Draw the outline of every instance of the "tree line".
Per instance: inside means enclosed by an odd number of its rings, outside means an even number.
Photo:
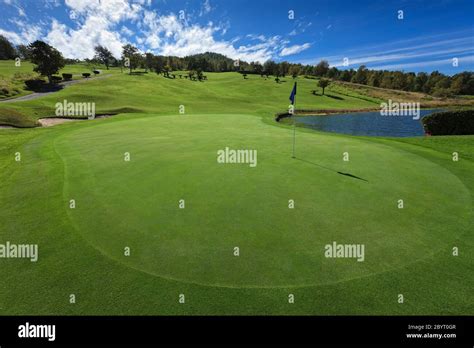
[[[247,62],[239,60],[233,60],[221,54],[209,52],[183,57],[155,55],[151,53],[141,53],[134,45],[126,44],[123,48],[121,57],[116,57],[105,47],[99,45],[94,48],[95,54],[93,58],[84,60],[90,65],[101,64],[105,65],[107,69],[112,66],[128,69],[130,73],[138,68],[156,72],[170,78],[170,72],[187,70],[196,76],[203,76],[201,72],[223,72],[236,71],[246,75],[253,74],[280,77],[289,75],[295,78],[300,75],[324,78],[360,84],[375,87],[425,93],[438,97],[447,97],[455,95],[474,95],[474,72],[465,71],[451,76],[435,71],[429,73],[421,72],[417,73],[411,72],[380,70],[370,70],[363,64],[357,69],[339,69],[330,66],[328,62],[324,60],[315,65],[306,65],[291,63],[286,61],[278,62],[269,60],[262,64],[258,62]],[[14,46],[4,37],[0,35],[0,59],[13,59],[17,57],[28,60],[32,60],[32,44]],[[61,56],[62,64],[77,63],[81,60],[65,59]]]

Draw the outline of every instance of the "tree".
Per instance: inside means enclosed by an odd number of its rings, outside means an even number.
[[[330,78],[335,79],[337,78],[339,74],[339,70],[335,67],[333,67],[329,69],[326,75]]]
[[[277,64],[273,61],[271,60],[269,60],[265,62],[263,66],[264,73],[267,75],[276,75],[278,72],[278,68]]]
[[[284,77],[288,74],[290,66],[290,64],[288,62],[284,61],[280,63],[279,64],[279,69],[278,67],[279,75],[283,77]]]
[[[113,55],[110,50],[109,51],[106,47],[99,45],[98,45],[93,49],[95,50],[95,54],[94,59],[101,62],[101,63],[105,65],[108,71],[110,63],[113,61],[114,58]]]
[[[297,78],[301,71],[301,70],[300,66],[296,65],[292,65],[289,70],[289,74],[293,77],[293,79]]]
[[[164,57],[160,56],[153,56],[153,62],[152,69],[158,74],[164,73],[163,72],[165,64],[165,60]]]
[[[317,76],[325,76],[327,73],[329,69],[329,65],[328,61],[324,60],[321,60],[316,66],[314,70],[314,74]]]
[[[16,49],[18,54],[20,58],[24,60],[28,60],[31,59],[31,52],[28,47],[28,46],[21,44],[16,47]]]
[[[123,59],[125,66],[129,67],[129,73],[131,74],[133,69],[137,68],[139,66],[141,59],[142,61],[142,57],[139,53],[138,49],[134,46],[130,44],[128,44],[123,46],[122,57],[122,61]]]
[[[419,72],[416,77],[415,80],[415,85],[414,90],[418,92],[424,91],[423,90],[425,85],[428,80],[428,75],[424,72]]]
[[[169,65],[165,65],[163,68],[163,74],[165,77],[169,77],[169,73],[173,70],[172,69]]]
[[[145,55],[144,62],[145,70],[151,70],[154,68],[155,60],[155,56],[151,53],[146,53]]]
[[[322,95],[324,95],[325,88],[329,86],[330,82],[329,80],[325,78],[321,78],[318,83],[318,86],[322,88]]]
[[[203,74],[203,70],[199,68],[196,71],[196,76],[199,81],[202,81],[204,77]]]
[[[60,52],[53,47],[49,45],[42,41],[37,40],[28,46],[28,48],[31,52],[31,62],[37,66],[34,67],[34,71],[39,73],[43,76],[47,76],[49,83],[53,82],[52,81],[52,75],[58,73],[59,70],[65,66],[64,58]]]
[[[355,75],[353,76],[352,81],[352,82],[360,84],[366,84],[367,82],[367,71],[368,71],[365,65],[361,65],[358,69]]]
[[[16,59],[16,51],[14,47],[9,40],[5,37],[1,35],[0,36],[0,60]]]
[[[380,84],[381,89],[382,88],[391,89],[392,87],[392,76],[390,72],[388,71],[384,71],[382,77]]]
[[[370,71],[368,79],[367,84],[374,87],[379,87],[380,85],[381,74],[377,71]]]
[[[351,72],[349,70],[345,70],[341,72],[340,79],[343,81],[349,82],[351,79]]]
[[[92,71],[96,70],[97,65],[98,66],[100,66],[101,63],[102,62],[94,57],[93,59],[85,59],[86,65],[87,68]]]
[[[250,64],[253,72],[254,71],[257,74],[261,75],[263,71],[263,66],[258,62],[251,62]]]
[[[406,88],[406,76],[403,72],[399,71],[396,71],[392,73],[393,78],[392,81],[392,87],[390,88],[401,90],[405,90]]]

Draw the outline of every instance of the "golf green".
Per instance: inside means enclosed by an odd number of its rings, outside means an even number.
[[[291,156],[292,130],[269,125],[257,117],[246,115],[175,115],[155,117],[136,114],[109,120],[99,120],[69,127],[55,139],[54,148],[64,165],[64,190],[61,204],[80,235],[104,255],[130,268],[167,279],[221,287],[251,288],[294,287],[330,284],[373,275],[403,267],[430,257],[449,246],[470,227],[462,217],[471,213],[470,191],[450,171],[418,155],[393,147],[359,138],[320,133],[297,132],[295,160]],[[365,245],[365,260],[359,263],[355,258],[325,258],[325,246],[334,242]],[[257,150],[257,166],[243,163],[217,163],[217,151],[227,148]],[[71,198],[75,200],[75,208],[69,208]],[[289,200],[294,200],[294,209],[289,209]],[[348,161],[343,160],[344,153],[350,157]],[[403,200],[403,209],[399,207],[399,199]]]

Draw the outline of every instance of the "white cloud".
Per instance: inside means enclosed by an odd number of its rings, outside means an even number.
[[[43,0],[45,1],[44,3],[46,8],[50,9],[61,6],[61,4],[60,0]]]
[[[452,66],[452,58],[448,58],[450,59],[429,60],[422,61],[418,62],[408,63],[403,63],[387,65],[383,65],[379,66],[371,67],[371,69],[378,70],[404,70],[410,68],[414,68],[430,66]],[[464,63],[468,64],[474,62],[474,55],[470,55],[472,56],[459,57],[458,60],[460,67]]]
[[[77,29],[72,29],[54,19],[49,32],[46,37],[46,41],[63,53],[65,57],[72,58],[91,58],[94,54],[94,46],[101,45],[109,49],[116,57],[120,57],[123,45],[125,41],[121,37],[118,31],[114,30],[115,25],[124,20],[129,20],[134,21],[138,20],[143,9],[140,4],[134,3],[130,4],[127,0],[91,1],[87,0],[66,0],[66,5],[76,14],[77,24]],[[121,32],[126,35],[133,35],[133,32],[124,26],[122,26]]]
[[[131,19],[135,20],[139,18],[139,14],[142,9],[142,5],[135,3],[131,4],[126,0],[111,0],[101,1],[79,0],[66,0],[65,3],[68,7],[76,13],[83,16],[98,16],[103,17],[112,23],[116,23],[124,19]]]
[[[122,26],[121,30],[119,31],[123,34],[127,36],[130,36],[134,34],[134,32],[125,26]]]
[[[209,13],[212,11],[212,7],[210,3],[210,0],[205,0],[201,7],[201,10],[199,14],[200,17]]]
[[[14,45],[23,44],[27,44],[32,42],[38,39],[42,36],[42,29],[37,25],[30,24],[26,22],[19,18],[12,18],[8,21],[12,23],[19,29],[14,32],[0,29],[0,33],[10,40]]]
[[[26,17],[26,14],[22,7],[17,6],[17,8],[19,16]]]
[[[72,58],[91,58],[94,54],[94,47],[99,44],[108,48],[116,57],[120,57],[123,45],[119,34],[113,31],[107,30],[108,22],[103,18],[95,16],[90,16],[80,28],[76,30],[71,29],[55,20],[54,19],[50,31],[46,37],[46,41],[62,52],[65,57]]]
[[[311,47],[311,45],[310,43],[306,43],[302,45],[294,45],[289,47],[285,47],[281,50],[280,55],[281,56],[287,56],[296,54],[301,52]]]
[[[116,57],[120,57],[123,45],[130,40],[143,52],[149,51],[163,55],[184,56],[207,52],[220,53],[234,59],[264,62],[269,59],[297,53],[310,47],[310,44],[298,45],[287,47],[290,42],[279,36],[247,35],[247,42],[243,45],[240,36],[229,39],[222,38],[230,27],[229,21],[222,21],[217,24],[210,21],[206,24],[190,24],[191,16],[182,19],[175,14],[162,14],[147,8],[150,0],[111,0],[101,1],[79,0],[65,0],[65,10],[70,13],[74,13],[73,26],[69,26],[53,18],[47,23],[27,24],[18,19],[9,21],[17,25],[18,31],[0,31],[14,43],[25,43],[41,38],[59,50],[68,58],[91,58],[94,54],[94,46],[101,45],[108,48]],[[200,11],[205,14],[213,10],[210,0],[204,0]],[[57,5],[57,0],[44,0],[51,7]]]
[[[145,11],[143,22],[144,29],[142,33],[146,39],[144,41],[155,53],[163,55],[172,55],[181,57],[189,55],[207,52],[214,52],[222,54],[234,59],[263,62],[273,57],[283,46],[285,42],[278,36],[268,38],[255,35],[253,39],[261,41],[258,44],[235,47],[233,46],[238,40],[227,41],[219,40],[214,37],[216,33],[221,32],[228,24],[218,26],[214,26],[212,22],[205,26],[196,25],[190,25],[173,14],[160,16],[154,11]]]

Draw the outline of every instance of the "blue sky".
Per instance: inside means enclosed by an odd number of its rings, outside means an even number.
[[[149,51],[158,54],[183,56],[208,51],[222,53],[234,59],[263,62],[268,59],[313,64],[324,58],[338,68],[356,68],[362,64],[375,69],[414,71],[429,71],[438,70],[449,74],[474,69],[474,0],[305,0],[128,0],[0,0],[0,33],[17,44],[41,39],[58,48],[67,58],[91,58],[95,44],[102,44],[118,56],[124,43],[132,43],[144,52]],[[456,57],[459,66],[452,64]],[[343,64],[346,57],[348,65]]]

